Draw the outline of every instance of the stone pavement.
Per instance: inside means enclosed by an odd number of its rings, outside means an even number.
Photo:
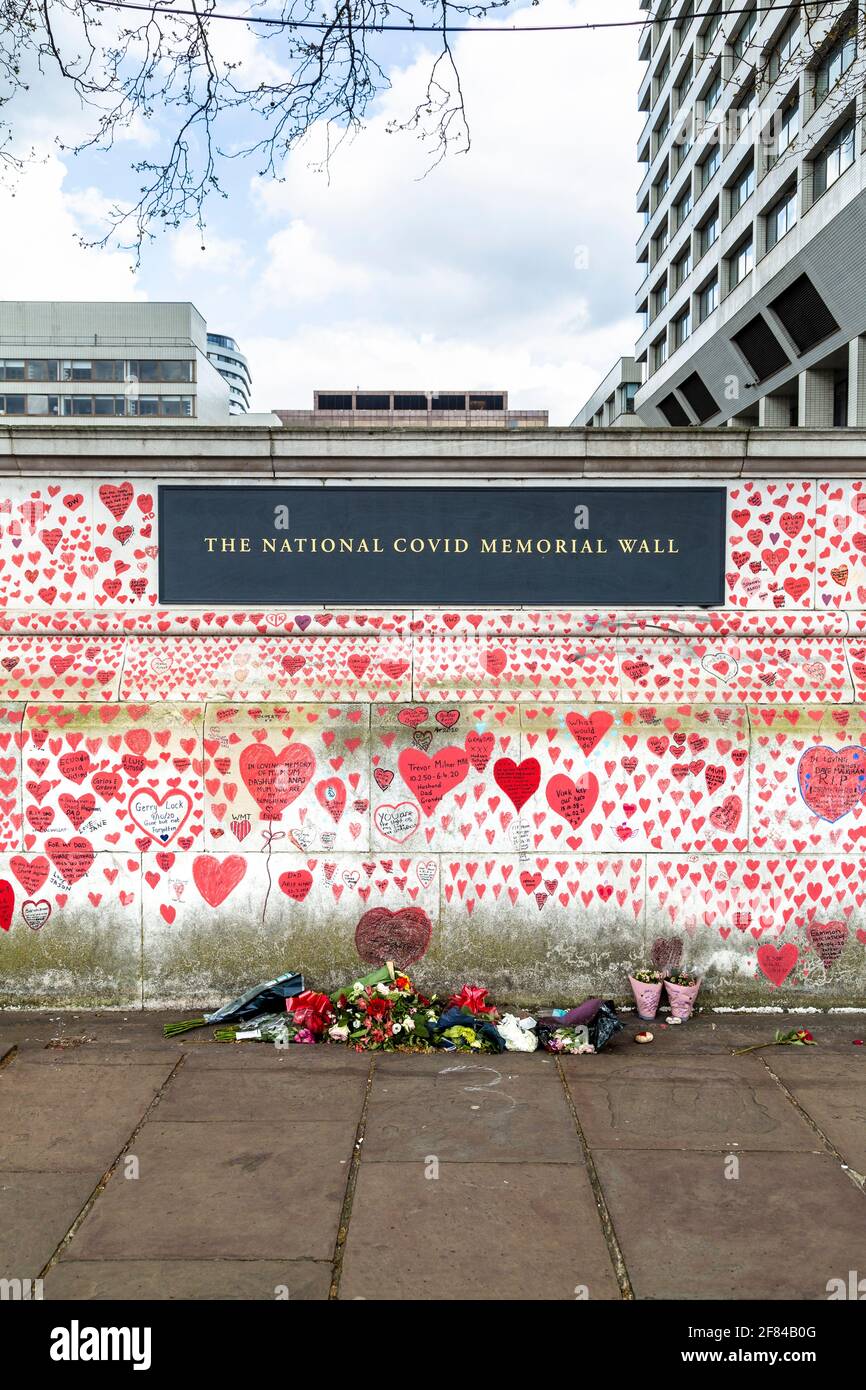
[[[219,1045],[206,1029],[183,1040],[163,1040],[160,1014],[0,1014],[0,1277],[43,1278],[46,1299],[274,1299],[521,1299],[707,1299],[825,1299],[828,1280],[866,1269],[866,1049],[851,1044],[866,1033],[866,1015],[702,1016],[681,1028],[655,1028],[654,1044],[633,1046],[636,1021],[599,1057],[406,1055],[363,1056],[336,1046],[277,1050],[263,1044]],[[814,1049],[779,1048],[732,1058],[731,1049],[805,1023],[820,1041]]]

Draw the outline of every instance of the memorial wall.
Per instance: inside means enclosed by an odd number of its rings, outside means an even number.
[[[624,991],[626,967],[677,958],[702,973],[707,1006],[862,1005],[866,959],[866,482],[847,476],[803,477],[697,478],[608,476],[600,483],[569,476],[478,479],[341,478],[334,458],[330,478],[250,479],[244,463],[130,478],[94,460],[77,475],[36,462],[0,480],[0,999],[8,1005],[157,1007],[208,1004],[289,967],[332,987],[392,955],[431,987],[470,979],[524,1004]]]

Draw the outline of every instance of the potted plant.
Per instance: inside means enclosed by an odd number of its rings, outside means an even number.
[[[635,1001],[638,1015],[642,1020],[654,1020],[657,1014],[665,976],[659,970],[647,968],[636,971],[628,976]]]
[[[672,1016],[683,1021],[688,1020],[692,1015],[696,999],[702,983],[701,978],[688,971],[681,971],[669,975],[664,982]]]

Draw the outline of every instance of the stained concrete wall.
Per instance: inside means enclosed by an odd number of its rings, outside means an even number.
[[[297,967],[322,986],[337,986],[384,950],[405,951],[421,981],[444,988],[471,977],[523,1003],[569,999],[597,989],[621,994],[626,967],[675,951],[705,975],[708,999],[719,1004],[863,1004],[866,982],[866,622],[866,483],[852,476],[733,478],[728,485],[727,607],[716,612],[464,611],[166,610],[157,603],[156,476],[84,475],[46,475],[0,479],[0,994],[4,1004],[179,1006],[217,1001],[278,970]]]

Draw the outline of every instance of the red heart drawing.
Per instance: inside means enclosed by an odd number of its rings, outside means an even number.
[[[382,966],[389,959],[402,969],[422,958],[427,951],[432,933],[432,924],[425,911],[416,907],[406,907],[393,911],[380,907],[369,910],[358,922],[355,934],[356,949],[361,960],[372,965]]]
[[[796,964],[799,956],[798,948],[791,943],[778,947],[770,942],[759,947],[757,954],[758,965],[765,976],[775,987],[780,987],[788,977]]]
[[[849,934],[847,925],[841,921],[833,921],[822,923],[812,921],[807,928],[806,936],[814,948],[826,970],[840,958]]]
[[[192,809],[192,802],[189,794],[180,789],[168,791],[160,798],[150,788],[137,788],[131,793],[129,801],[129,813],[133,823],[156,843],[162,845],[168,845],[185,823]]]
[[[469,759],[465,749],[449,745],[430,755],[414,748],[407,748],[401,751],[398,760],[398,767],[401,777],[420,805],[425,815],[430,816],[444,796],[450,792],[465,779],[469,770]]]
[[[1,879],[0,884],[0,930],[8,931],[10,927],[14,909],[15,897],[13,886],[7,879]]]
[[[80,880],[92,866],[95,856],[93,848],[89,841],[77,835],[67,842],[60,837],[52,837],[46,840],[44,848],[47,855],[67,884],[71,885]]]
[[[726,798],[722,805],[713,809],[710,814],[710,822],[715,828],[731,833],[736,829],[741,816],[743,803],[739,796],[732,794]]]
[[[316,798],[321,806],[326,810],[337,824],[340,819],[346,806],[346,787],[341,778],[333,777],[317,783],[315,789]]]
[[[216,908],[228,897],[245,876],[247,865],[246,860],[241,856],[230,855],[223,859],[208,855],[200,855],[193,861],[193,879],[202,897],[209,906]]]
[[[536,758],[528,758],[518,764],[509,758],[501,758],[494,764],[493,773],[495,782],[514,805],[518,813],[526,802],[534,795],[540,785],[541,775],[540,764]]]
[[[860,745],[851,745],[838,751],[825,745],[807,749],[802,755],[798,768],[798,785],[804,801],[809,809],[820,818],[832,823],[850,813],[866,794],[866,750]]]
[[[588,772],[579,777],[576,782],[564,774],[558,774],[549,781],[546,788],[547,800],[552,809],[566,821],[573,829],[577,829],[591,812],[597,800],[599,792],[598,778],[593,773]]]
[[[312,874],[307,870],[291,870],[283,873],[278,880],[278,884],[282,892],[287,896],[297,902],[302,902],[308,895],[313,883]]]
[[[280,820],[284,809],[300,795],[312,778],[317,763],[310,747],[299,743],[286,745],[277,755],[266,745],[257,743],[248,746],[240,754],[240,772],[244,783],[258,805],[262,820]]]
[[[585,755],[589,755],[600,742],[604,736],[614,723],[614,716],[606,711],[594,711],[589,717],[585,717],[573,711],[566,716],[566,725]]]

